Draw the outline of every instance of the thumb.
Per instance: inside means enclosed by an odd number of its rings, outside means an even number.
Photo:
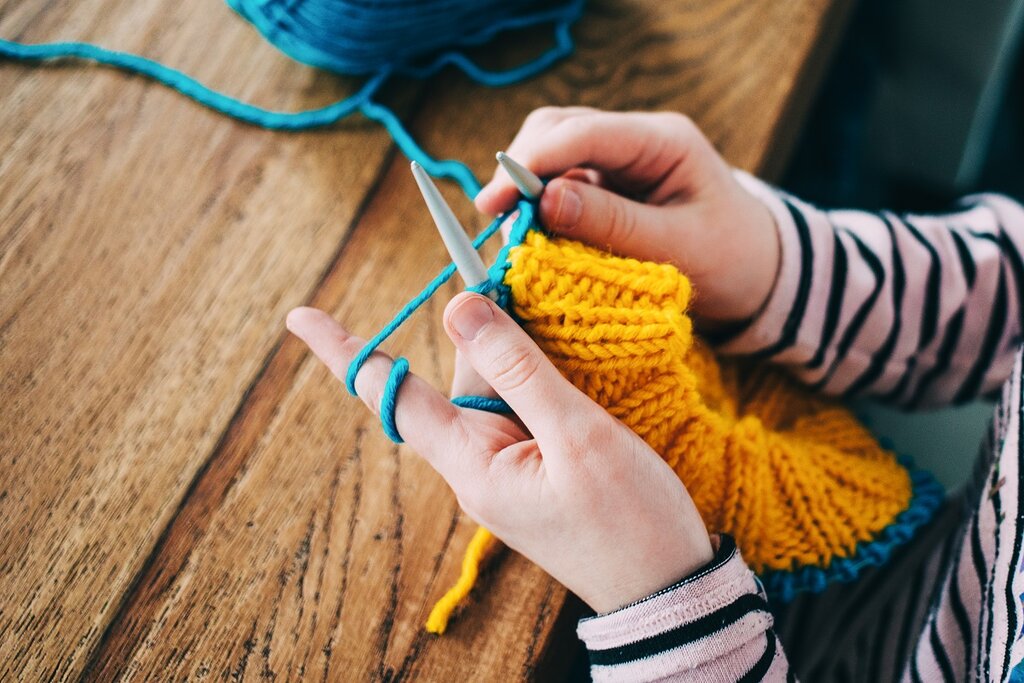
[[[586,414],[589,400],[562,375],[527,334],[508,315],[489,299],[478,294],[466,292],[458,295],[447,306],[444,319],[445,329],[459,351],[482,378],[505,400],[527,428],[540,442],[564,433],[575,415]]]
[[[566,178],[559,178],[548,183],[540,202],[540,215],[542,223],[551,232],[629,257],[662,262],[678,260],[670,248],[679,238],[679,214],[683,207],[661,207],[636,202],[596,185]]]

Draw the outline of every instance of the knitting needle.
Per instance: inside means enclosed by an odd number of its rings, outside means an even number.
[[[468,287],[475,287],[490,280],[486,267],[463,228],[427,173],[416,161],[411,161],[411,169],[415,179],[439,232],[460,276]],[[498,297],[493,290],[486,294],[494,301]]]
[[[535,200],[543,193],[544,185],[539,177],[501,151],[496,154],[497,161],[504,169],[525,198],[531,201]]]

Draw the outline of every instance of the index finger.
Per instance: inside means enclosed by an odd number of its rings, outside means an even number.
[[[395,424],[403,439],[422,456],[452,485],[455,479],[464,478],[468,470],[481,459],[466,456],[468,436],[460,410],[428,383],[410,372],[401,384],[394,407]],[[350,334],[327,313],[313,308],[303,307],[292,310],[287,317],[287,328],[302,339],[339,380],[344,381],[349,364],[365,344],[364,340]],[[372,412],[380,414],[381,401],[393,362],[386,354],[377,352],[370,357],[357,376],[356,385],[358,395]]]
[[[596,169],[623,186],[641,189],[653,187],[674,173],[688,173],[691,178],[700,177],[700,173],[686,171],[687,163],[698,163],[709,155],[687,153],[696,145],[710,145],[692,122],[683,115],[675,113],[594,112],[566,117],[549,127],[518,136],[508,150],[509,155],[542,178],[554,178],[576,168]],[[505,173],[496,173],[495,177],[476,197],[477,206],[482,210],[507,210],[516,197],[514,185]]]
[[[590,114],[598,111],[588,107],[558,107],[548,106],[534,110],[527,116],[515,137],[506,150],[517,162],[516,152],[527,141],[535,138],[568,118]],[[497,164],[491,181],[473,198],[477,208],[484,213],[495,216],[512,209],[519,196],[519,191],[501,165]]]

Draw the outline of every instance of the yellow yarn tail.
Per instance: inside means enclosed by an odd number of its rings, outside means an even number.
[[[461,573],[458,580],[434,606],[431,611],[426,623],[426,631],[439,635],[444,633],[450,618],[457,607],[468,595],[476,582],[482,562],[497,540],[485,527],[479,527],[468,545],[463,559]]]

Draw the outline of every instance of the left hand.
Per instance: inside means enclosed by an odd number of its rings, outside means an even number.
[[[456,296],[445,310],[445,328],[464,360],[511,406],[517,418],[457,407],[423,380],[410,373],[404,381],[397,400],[396,423],[401,436],[438,471],[454,491],[462,508],[509,546],[535,562],[601,614],[644,597],[683,578],[710,561],[714,552],[700,516],[678,476],[641,438],[574,387],[512,319],[486,297],[465,293]],[[339,379],[343,379],[350,361],[366,342],[350,335],[323,311],[301,307],[288,314],[288,328],[302,338]],[[376,352],[360,371],[356,384],[359,396],[376,414],[392,362],[386,355]]]
[[[759,311],[772,291],[781,261],[781,248],[775,221],[769,209],[737,181],[732,170],[693,121],[681,114],[670,112],[607,112],[581,107],[544,107],[528,115],[507,153],[542,178],[551,178],[539,201],[539,220],[548,231],[622,256],[673,264],[695,285],[691,311],[701,323],[733,323],[747,320]],[[491,181],[475,197],[478,210],[494,216],[512,208],[520,193],[500,165]]]

